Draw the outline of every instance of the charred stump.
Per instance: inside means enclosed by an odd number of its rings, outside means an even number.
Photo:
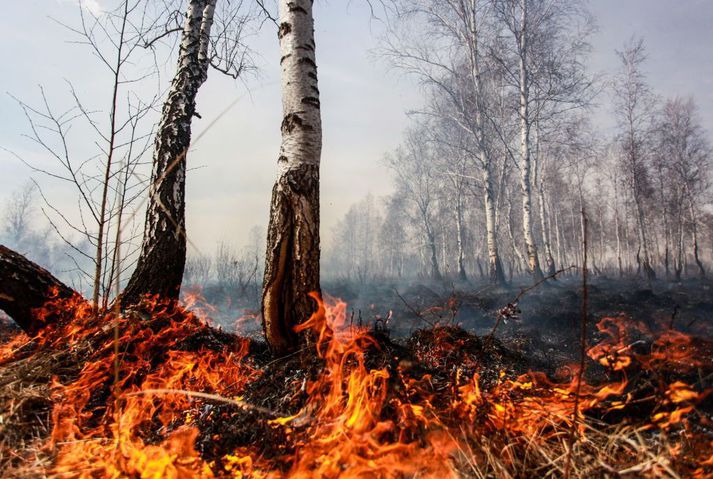
[[[0,308],[8,314],[26,333],[33,334],[40,330],[43,325],[38,320],[34,312],[38,308],[42,307],[48,300],[60,298],[68,298],[75,294],[74,290],[63,283],[46,270],[18,253],[0,244]]]

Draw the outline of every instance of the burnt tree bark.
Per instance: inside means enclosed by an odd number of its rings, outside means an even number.
[[[34,334],[44,326],[38,319],[34,313],[36,309],[41,307],[49,300],[55,298],[69,298],[75,294],[74,290],[63,283],[46,270],[26,258],[20,254],[0,244],[0,309],[4,311],[27,333]]]
[[[210,60],[208,53],[210,35],[216,0],[190,0],[182,35],[177,70],[162,111],[162,116],[155,139],[152,174],[142,247],[135,271],[121,297],[122,304],[126,305],[138,302],[146,294],[157,294],[166,299],[178,299],[186,259],[185,196],[186,156],[191,141],[191,121],[196,112],[196,94],[206,79]]]
[[[282,142],[278,159],[278,172],[272,195],[262,297],[263,326],[266,339],[273,353],[280,355],[296,349],[299,339],[293,329],[296,325],[307,320],[316,309],[313,301],[307,293],[320,291],[319,272],[320,248],[319,225],[319,168],[322,144],[321,116],[315,57],[314,26],[312,12],[312,0],[279,0],[279,28],[278,35],[281,52],[281,78],[283,117],[281,128]]]

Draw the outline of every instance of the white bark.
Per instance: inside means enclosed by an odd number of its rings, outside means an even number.
[[[320,243],[319,238],[319,169],[322,145],[322,130],[315,50],[312,0],[279,0],[279,32],[283,120],[281,126],[282,140],[278,161],[277,177],[273,190],[267,244],[262,300],[263,321],[266,338],[274,353],[283,354],[296,348],[299,341],[293,331],[294,326],[308,319],[314,310],[314,305],[307,293],[320,291],[319,278]]]
[[[518,52],[519,68],[520,133],[521,139],[520,165],[521,175],[520,182],[522,197],[523,233],[527,250],[529,272],[537,279],[543,276],[539,263],[536,244],[533,233],[532,214],[532,202],[530,137],[531,123],[529,107],[529,73],[527,63],[528,45],[527,0],[521,0],[521,13]]]

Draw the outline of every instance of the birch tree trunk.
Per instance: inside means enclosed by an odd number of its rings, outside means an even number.
[[[467,281],[467,275],[465,270],[464,259],[465,228],[463,224],[463,201],[461,192],[459,190],[456,200],[456,222],[458,265],[458,274],[461,281]]]
[[[643,254],[643,258],[637,256],[640,262],[640,266],[643,270],[646,277],[649,280],[655,279],[656,275],[651,265],[646,228],[644,212],[639,195],[635,190],[634,195],[634,199],[637,217],[637,229],[641,251]]]
[[[488,259],[488,277],[490,282],[494,284],[505,284],[505,278],[498,250],[496,230],[496,223],[494,201],[494,189],[493,180],[489,165],[484,170],[484,184],[485,188],[484,201],[486,217],[486,236]],[[508,216],[508,224],[509,222],[509,214]]]
[[[615,224],[616,252],[618,272],[621,279],[625,273],[623,271],[622,258],[621,236],[620,229],[619,213],[617,209],[614,216]]]
[[[694,260],[699,270],[699,274],[701,278],[705,278],[706,272],[699,256],[699,247],[698,234],[697,219],[694,202],[690,191],[687,191],[689,212],[691,224],[691,235]]]
[[[308,293],[320,291],[319,270],[320,251],[319,230],[319,168],[322,144],[322,135],[312,10],[313,0],[279,0],[279,31],[283,117],[281,128],[282,142],[278,159],[278,172],[272,195],[262,297],[263,326],[267,342],[274,354],[282,355],[297,348],[299,340],[292,328],[307,320],[316,308]]]
[[[442,277],[438,263],[438,259],[435,235],[430,220],[427,216],[427,213],[422,211],[423,215],[426,234],[426,238],[430,252],[430,262],[431,268],[430,277],[434,280],[441,280]]]
[[[479,158],[483,169],[484,181],[484,201],[486,220],[486,235],[488,262],[488,277],[490,282],[494,284],[505,284],[505,279],[497,245],[495,199],[495,191],[493,178],[494,174],[494,165],[487,148],[484,124],[484,113],[485,109],[483,85],[481,80],[479,31],[477,14],[478,10],[475,1],[471,0],[469,6],[468,26],[469,40],[468,44],[471,79],[475,93],[475,121]]]
[[[526,262],[524,256],[517,245],[516,238],[515,240],[512,222],[512,199],[508,195],[507,220],[508,234],[511,244],[514,255],[517,259],[518,272],[522,271],[522,269],[526,266]]]
[[[545,197],[544,180],[540,179],[538,191],[539,206],[540,212],[541,225],[547,272],[548,275],[553,275],[556,271],[555,262],[552,253],[550,235],[550,230],[548,225],[548,221]]]
[[[190,0],[183,29],[177,69],[164,105],[156,136],[148,204],[142,247],[136,268],[120,300],[125,305],[135,303],[147,294],[158,294],[161,298],[178,299],[186,259],[185,203],[186,154],[191,141],[191,121],[195,113],[197,92],[206,79],[210,60],[208,55],[210,31],[212,26],[216,0]]]
[[[560,224],[560,212],[558,211],[554,213],[555,231],[556,244],[557,256],[557,260],[558,264],[563,265],[567,264],[566,252],[566,248],[564,244],[564,239],[561,231]]]
[[[543,279],[543,274],[541,270],[537,253],[537,248],[533,234],[532,213],[532,202],[530,134],[531,125],[529,107],[529,85],[527,61],[528,42],[527,9],[527,0],[521,0],[521,18],[518,50],[519,62],[519,86],[521,153],[521,177],[523,228],[523,232],[526,245],[529,271],[536,280]]]

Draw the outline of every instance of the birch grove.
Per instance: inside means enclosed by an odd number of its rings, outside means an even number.
[[[604,80],[587,71],[590,37],[596,28],[583,2],[524,0],[401,0],[380,52],[387,64],[419,80],[425,99],[412,116],[413,127],[404,135],[403,146],[385,156],[394,178],[394,193],[378,202],[374,216],[383,222],[375,228],[393,232],[390,222],[401,223],[398,254],[394,254],[390,239],[373,249],[370,272],[373,278],[419,277],[462,281],[483,279],[498,285],[527,273],[534,279],[572,272],[571,266],[582,266],[582,211],[589,213],[590,267],[595,275],[635,276],[652,282],[659,271],[666,279],[679,280],[687,276],[704,276],[713,257],[711,230],[711,149],[708,133],[702,128],[693,98],[675,97],[662,102],[650,88],[645,74],[647,54],[642,39],[632,39],[611,56],[619,59],[619,68]],[[348,250],[351,239],[347,234],[340,245],[327,252],[324,270],[332,277],[349,278],[353,272],[349,257],[336,260],[337,251]],[[609,137],[601,135],[590,120],[593,102],[610,101],[608,113],[617,126]],[[347,216],[338,226],[336,235],[352,227]],[[354,219],[359,216],[359,202],[350,213]],[[414,149],[414,136],[418,137],[419,149]]]

